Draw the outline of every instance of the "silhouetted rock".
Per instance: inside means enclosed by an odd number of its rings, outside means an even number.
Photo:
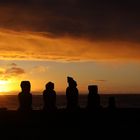
[[[30,92],[31,86],[29,81],[22,81],[20,86],[21,86],[22,91],[18,94],[19,106],[19,110],[24,111],[28,111],[32,110],[32,94]]]
[[[75,80],[74,81],[72,77],[67,77],[68,86],[66,90],[66,94],[67,104],[67,109],[70,110],[74,110],[78,109],[78,99],[79,93],[77,88],[77,84]]]
[[[43,97],[44,105],[43,109],[46,110],[51,111],[55,111],[57,109],[56,106],[56,92],[54,90],[54,83],[50,82],[49,81],[46,85],[46,88],[43,92]]]
[[[98,93],[98,89],[97,85],[89,85],[88,88],[89,92],[88,96],[87,109],[90,110],[94,110],[92,109],[96,110],[101,108],[100,101],[100,95]]]

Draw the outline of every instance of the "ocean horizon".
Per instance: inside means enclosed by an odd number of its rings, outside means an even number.
[[[109,97],[115,97],[116,105],[116,107],[121,108],[140,108],[140,94],[100,94],[101,100],[101,104],[103,108],[106,108],[108,105],[108,101]],[[16,95],[1,95],[0,98],[0,108],[5,108],[9,110],[17,110],[19,105],[18,98],[18,96]],[[32,106],[34,110],[41,110],[43,107],[43,99],[42,95],[34,95],[33,93],[33,99]],[[57,95],[56,99],[56,103],[58,108],[65,108],[66,106],[66,96],[64,95]],[[80,94],[79,97],[79,105],[81,108],[85,108],[87,104],[87,94]]]

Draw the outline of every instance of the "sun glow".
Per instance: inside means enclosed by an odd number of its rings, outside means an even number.
[[[9,86],[9,81],[5,80],[0,80],[0,93],[3,92],[9,92],[10,91]]]

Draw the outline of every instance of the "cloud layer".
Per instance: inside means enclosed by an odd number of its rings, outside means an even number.
[[[56,0],[11,0],[13,1],[8,0],[4,0],[0,2],[0,28],[6,28],[22,31],[41,32],[48,33],[53,36],[58,37],[66,35],[73,36],[83,36],[89,38],[93,40],[109,40],[136,41],[140,42],[140,21],[139,17],[140,11],[138,2],[134,0],[133,2],[125,1],[108,1],[110,0],[105,1],[101,0],[98,1],[88,0]]]
[[[106,41],[93,41],[87,40],[83,38],[72,38],[68,37],[56,38],[52,38],[44,36],[40,34],[30,33],[24,32],[20,33],[18,32],[1,30],[0,35],[0,59],[4,59],[29,60],[29,59],[34,60],[64,60],[69,61],[90,60],[108,60],[117,59],[136,60],[140,60],[140,56],[139,54],[140,50],[139,43],[126,42],[122,41],[110,41],[112,42]]]
[[[139,53],[140,51],[140,17],[139,19],[140,10],[138,2],[134,0],[133,2],[125,1],[113,1],[113,2],[109,0],[105,1],[99,0],[100,1],[86,0],[18,0],[0,0],[0,59],[40,59],[63,60],[91,60],[114,59],[140,59]]]

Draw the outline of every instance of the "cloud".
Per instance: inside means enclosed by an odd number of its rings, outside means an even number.
[[[10,66],[16,67],[18,65],[15,63],[11,63]]]
[[[64,61],[107,60],[116,60],[120,59],[129,60],[140,60],[139,51],[140,53],[140,20],[139,16],[140,10],[138,1],[128,2],[130,1],[125,2],[120,0],[116,1],[106,0],[108,1],[98,0],[100,1],[86,0],[18,0],[0,0],[0,59],[29,60],[55,60]]]
[[[82,37],[90,39],[95,41],[99,40],[100,41],[123,41],[136,42],[140,42],[140,22],[139,15],[140,11],[139,6],[139,2],[135,0],[131,1],[132,2],[127,1],[127,2],[119,0],[115,1],[107,0],[108,1],[101,0],[97,1],[89,0],[41,0],[2,0],[0,3],[0,27],[6,29],[11,29],[16,31],[41,32],[49,34],[52,37],[61,37],[65,36],[76,37]]]
[[[139,38],[140,34],[140,22],[139,18],[140,16],[140,12],[139,3],[136,1],[131,2],[127,1],[127,3],[123,2],[119,0],[115,1],[111,1],[109,0],[105,1],[101,0],[97,1],[89,0],[46,0],[1,0],[0,3],[0,59],[29,60],[63,60],[67,61],[104,60],[140,60],[140,42]]]
[[[3,80],[8,80],[8,79],[13,77],[17,77],[23,74],[25,74],[25,70],[24,69],[17,66],[18,65],[14,63],[14,67],[12,62],[11,66],[6,68],[2,67],[0,69],[0,79]]]
[[[102,80],[104,79],[100,80],[93,80],[96,82],[107,82],[107,80]]]
[[[43,66],[36,66],[31,69],[31,73],[43,73],[47,72],[48,68],[49,67]]]
[[[40,33],[22,32],[16,32],[14,31],[1,29],[0,32],[0,59],[4,59],[25,60],[47,60],[72,61],[103,60],[140,60],[140,56],[139,54],[140,50],[139,43],[135,42],[135,43],[123,41],[94,41],[88,40],[84,38],[74,38],[66,37],[52,38]]]
[[[16,67],[12,67],[8,69],[6,69],[5,74],[12,75],[20,75],[25,73],[25,72],[22,68]]]
[[[4,74],[5,70],[4,68],[0,67],[0,75]]]

